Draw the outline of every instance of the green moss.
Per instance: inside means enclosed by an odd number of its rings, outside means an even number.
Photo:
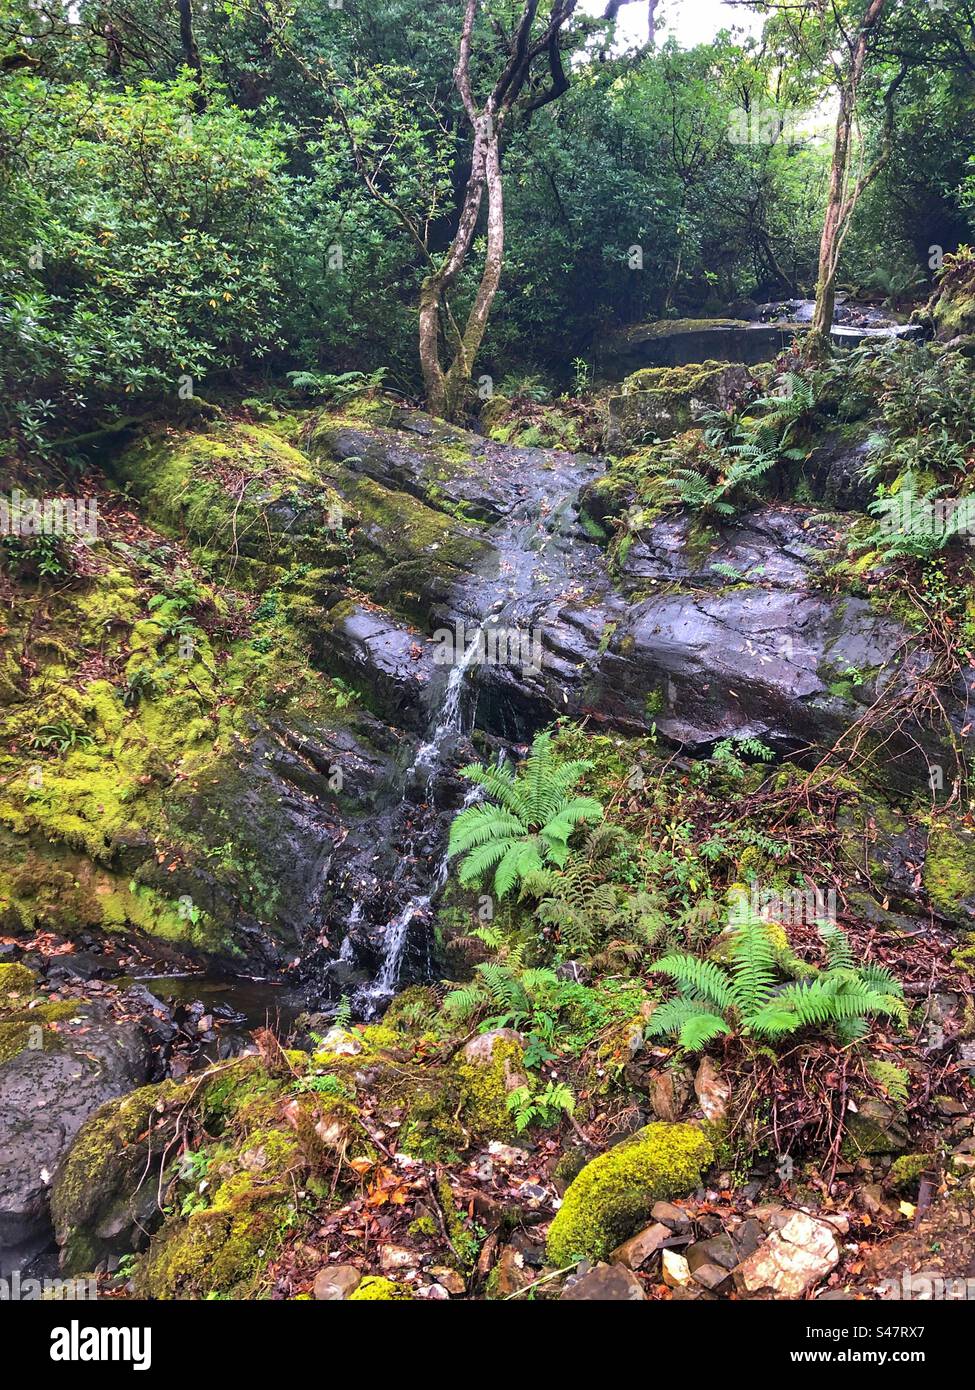
[[[0,1066],[16,1056],[31,1044],[32,1038],[37,1036],[31,1030],[37,1026],[26,1022],[7,1022],[0,1023]],[[43,1044],[46,1049],[49,1045],[50,1035],[45,1029],[41,1035]]]
[[[852,1161],[864,1156],[879,1156],[895,1153],[906,1146],[906,1131],[893,1106],[867,1098],[861,1102],[858,1097],[859,1111],[848,1111],[846,1119],[846,1132],[842,1147],[843,1156]]]
[[[975,903],[975,838],[971,831],[953,828],[939,821],[930,830],[923,872],[923,883],[932,904],[936,910],[949,917],[966,916],[965,905]]]
[[[349,1301],[396,1301],[411,1300],[413,1296],[412,1291],[404,1284],[395,1282],[383,1276],[366,1276],[349,1296]]]
[[[652,1124],[590,1162],[571,1183],[549,1231],[547,1250],[549,1262],[561,1268],[583,1258],[602,1259],[621,1241],[630,1235],[656,1201],[686,1194],[699,1182],[703,1171],[714,1159],[713,1145],[700,1128],[686,1124]]]
[[[462,1103],[461,1119],[464,1126],[472,1135],[508,1142],[516,1136],[512,1113],[507,1106],[507,1097],[512,1088],[511,1078],[524,1074],[524,1051],[515,1041],[499,1038],[494,1043],[489,1065],[460,1063],[456,1070]]]
[[[16,592],[0,623],[0,647],[19,654],[26,674],[14,700],[4,708],[4,741],[0,743],[0,910],[28,930],[55,926],[134,930],[225,957],[236,952],[233,930],[243,911],[274,928],[281,888],[265,864],[274,840],[272,802],[256,824],[240,817],[254,774],[246,753],[261,714],[286,714],[290,726],[321,732],[350,722],[312,662],[310,632],[318,633],[318,612],[302,590],[308,566],[269,571],[275,581],[254,613],[251,632],[238,637],[250,603],[246,596],[215,588],[192,570],[180,550],[119,545],[108,537],[92,549],[97,572],[66,587],[39,610],[27,591]],[[200,859],[225,891],[213,895],[218,917],[211,919],[187,898]],[[155,438],[155,447],[170,452],[190,447],[183,436]],[[271,473],[290,457],[277,442]],[[113,672],[113,679],[89,677],[92,666]]]
[[[939,1160],[936,1153],[902,1155],[895,1159],[887,1175],[887,1183],[895,1191],[915,1190],[920,1179],[923,1175],[937,1169]]]
[[[289,1210],[271,1205],[249,1206],[239,1195],[236,1202],[220,1208],[195,1212],[184,1222],[170,1221],[153,1240],[148,1254],[140,1264],[134,1277],[137,1296],[165,1300],[181,1298],[198,1299],[214,1296],[241,1298],[256,1296],[264,1269],[281,1243],[283,1223]]]
[[[701,364],[689,364],[682,366],[641,369],[625,378],[622,387],[623,395],[638,392],[652,392],[663,400],[669,399],[674,402],[693,396],[700,396],[712,381],[727,371],[729,364],[711,359]]]
[[[0,1008],[8,1008],[24,1000],[30,999],[34,995],[36,987],[35,977],[26,966],[16,963],[0,963]]]
[[[168,1117],[194,1097],[194,1083],[178,1084],[168,1081],[141,1088],[122,1098],[104,1103],[83,1125],[57,1174],[51,1197],[52,1220],[62,1249],[62,1269],[69,1274],[91,1269],[103,1258],[104,1248],[98,1229],[112,1230],[150,1171],[150,1154],[162,1152],[171,1134]],[[157,1171],[151,1181],[159,1181]]]
[[[975,975],[975,933],[968,933],[966,938],[969,944],[958,948],[952,952],[952,963],[969,974]]]
[[[420,1215],[409,1225],[409,1233],[415,1238],[431,1238],[439,1235],[439,1229],[434,1218],[428,1215]]]

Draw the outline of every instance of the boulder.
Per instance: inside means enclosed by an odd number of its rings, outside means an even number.
[[[363,1274],[356,1267],[349,1265],[334,1265],[320,1270],[314,1280],[313,1293],[314,1299],[320,1301],[342,1301],[348,1299],[361,1282]]]
[[[722,1074],[711,1058],[704,1057],[698,1067],[694,1082],[695,1093],[704,1116],[709,1122],[718,1123],[725,1119],[732,1094],[732,1085],[729,1079]]]
[[[37,1011],[37,1047],[29,1035],[23,1047],[0,1066],[0,1185],[0,1276],[21,1262],[26,1252],[42,1248],[50,1239],[49,1201],[51,1185],[61,1162],[85,1121],[105,1102],[135,1088],[146,1078],[148,1051],[144,1036],[134,1023],[120,1023],[100,1004],[67,1005],[67,1018],[57,1024],[57,1031],[41,1027],[42,1011]]]
[[[691,1284],[692,1278],[688,1263],[685,1257],[674,1250],[664,1249],[662,1253],[662,1276],[664,1284],[673,1289],[682,1289]]]
[[[669,1241],[675,1240],[673,1229],[660,1222],[655,1222],[624,1242],[612,1252],[611,1258],[614,1262],[635,1270],[640,1268]]]
[[[571,1184],[550,1227],[547,1246],[548,1260],[561,1268],[580,1258],[601,1259],[632,1232],[657,1200],[687,1193],[699,1183],[702,1172],[714,1159],[713,1147],[703,1132],[694,1125],[653,1123],[591,1161]]]
[[[834,1231],[825,1223],[800,1211],[794,1213],[779,1231],[773,1232],[757,1250],[740,1263],[734,1271],[734,1282],[740,1293],[747,1296],[768,1293],[777,1298],[788,1299],[801,1298],[832,1271],[840,1261],[840,1249]]]
[[[600,1264],[571,1282],[561,1294],[560,1301],[644,1301],[646,1297],[643,1287],[632,1271],[621,1264]]]
[[[693,424],[696,410],[705,405],[727,410],[736,401],[744,397],[751,383],[750,375],[744,366],[707,361],[694,366],[644,369],[626,378],[619,394],[609,398],[606,437],[606,449],[617,452],[626,447],[646,442],[651,438],[666,439],[684,431]]]

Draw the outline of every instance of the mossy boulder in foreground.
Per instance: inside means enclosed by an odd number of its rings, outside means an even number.
[[[549,1261],[560,1269],[582,1258],[599,1260],[630,1234],[649,1212],[654,1202],[685,1194],[699,1183],[702,1172],[715,1160],[713,1145],[704,1132],[693,1124],[651,1124],[587,1164],[570,1185],[549,1231],[547,1251]]]

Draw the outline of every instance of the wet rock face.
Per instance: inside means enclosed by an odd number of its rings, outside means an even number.
[[[367,826],[395,792],[398,740],[387,728],[364,711],[355,710],[352,727],[336,729],[281,716],[254,725],[252,739],[224,761],[222,774],[182,800],[177,815],[198,837],[211,841],[216,855],[229,843],[233,848],[233,869],[221,872],[219,857],[180,866],[173,872],[149,862],[142,875],[151,883],[157,874],[162,887],[188,894],[194,903],[232,928],[236,942],[257,963],[280,965],[328,931],[332,907],[329,876],[335,854],[359,825]],[[246,867],[246,876],[239,878],[236,866]]]
[[[83,1005],[76,1011],[82,1021],[76,1032],[67,1026],[55,1036],[45,1035],[43,1047],[25,1047],[0,1067],[0,1183],[0,1278],[44,1248],[49,1238],[48,1208],[50,1185],[59,1164],[85,1120],[106,1101],[130,1091],[145,1080],[148,1062],[146,1042],[135,1024],[119,1023],[98,1005]]]
[[[480,721],[497,733],[518,732],[517,710],[536,720],[587,711],[605,725],[645,733],[653,723],[666,738],[696,750],[728,737],[760,737],[784,751],[835,737],[865,711],[881,688],[904,688],[928,660],[923,652],[910,656],[908,634],[897,622],[874,612],[865,600],[828,594],[817,587],[817,578],[834,551],[844,524],[840,518],[810,524],[809,512],[781,505],[754,513],[714,531],[698,531],[688,515],[668,516],[634,536],[616,586],[609,584],[598,547],[578,541],[559,574],[555,593],[540,586],[502,609],[500,620],[540,633],[543,652],[540,672],[486,666],[476,669]],[[589,602],[564,597],[583,591]]]
[[[866,511],[873,498],[874,483],[865,472],[870,452],[866,437],[861,434],[838,434],[829,435],[815,447],[803,466],[815,495],[831,508],[842,511]]]
[[[273,556],[287,556],[292,475],[304,505],[324,495],[344,506],[344,541],[305,527],[302,552],[315,568],[301,594],[302,631],[311,632],[313,669],[352,688],[344,707],[316,707],[313,694],[250,714],[200,781],[173,783],[170,814],[183,842],[202,852],[158,857],[151,835],[138,827],[114,844],[115,870],[173,899],[186,894],[251,962],[280,963],[319,948],[335,963],[334,977],[318,994],[338,995],[357,971],[374,972],[382,957],[382,932],[409,900],[429,893],[443,854],[446,824],[466,790],[455,770],[474,756],[465,735],[473,722],[492,737],[522,745],[557,716],[590,716],[594,725],[640,734],[653,727],[673,743],[703,752],[727,737],[759,737],[784,752],[832,740],[868,709],[878,690],[897,691],[925,668],[924,652],[910,653],[906,631],[858,598],[833,595],[818,582],[848,523],[840,515],[813,521],[810,509],[774,504],[713,530],[674,512],[633,532],[612,560],[578,500],[605,469],[601,459],[552,450],[510,447],[379,402],[362,417],[323,415],[310,424],[301,450],[268,443],[275,471],[273,505],[254,518],[275,537],[266,575],[280,580]],[[815,469],[823,493],[851,503],[860,497],[858,440],[827,440]],[[456,736],[438,745],[435,769],[416,761],[435,729],[457,661],[479,633],[488,645],[465,672]],[[429,960],[429,899],[408,921],[405,956],[420,974]],[[212,531],[209,491],[184,520],[190,537]],[[712,363],[707,374],[720,395],[745,370]],[[150,517],[167,514],[146,480],[143,496]],[[212,483],[190,458],[186,477]],[[445,634],[455,644],[451,660],[443,662]],[[890,745],[887,765],[894,765],[902,749]],[[353,947],[334,961],[346,936]]]
[[[438,685],[432,650],[422,634],[393,619],[389,615],[355,603],[341,605],[325,618],[319,644],[321,662],[330,665],[357,688],[367,691],[379,716],[396,726],[421,733],[429,721]]]

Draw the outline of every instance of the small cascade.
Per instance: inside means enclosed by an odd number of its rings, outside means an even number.
[[[496,559],[470,576],[450,613],[454,624],[453,637],[444,643],[445,628],[436,637],[440,654],[450,662],[437,710],[400,784],[406,829],[391,837],[402,853],[383,883],[384,925],[369,904],[377,899],[376,877],[371,895],[360,891],[347,922],[360,925],[360,932],[345,935],[340,959],[351,964],[358,954],[355,939],[368,926],[373,977],[354,991],[351,1005],[359,1016],[371,1018],[389,1002],[402,982],[416,944],[431,941],[430,910],[448,878],[445,814],[437,809],[456,744],[473,727],[475,710],[468,677],[475,663],[492,668],[493,678],[479,684],[480,709],[492,700],[490,716],[497,733],[521,743],[550,708],[541,697],[536,700],[530,683],[541,675],[543,659],[539,622],[544,626],[546,603],[562,603],[568,588],[591,576],[594,588],[600,583],[601,566],[594,562],[591,573],[580,567],[577,504],[579,489],[588,473],[573,456],[560,467],[558,454],[545,456],[545,466],[525,477],[520,498],[489,532]],[[508,699],[521,706],[522,718],[510,719],[504,704]],[[513,694],[495,667],[512,672]],[[471,805],[482,789],[470,789],[463,805]],[[418,880],[416,870],[419,862],[428,865]],[[409,813],[422,806],[429,809],[414,816]]]
[[[381,932],[383,960],[376,979],[358,991],[353,1002],[356,1010],[368,1019],[392,998],[398,985],[411,925],[418,919],[426,920],[434,897],[445,884],[449,868],[446,844],[425,892],[413,895]],[[432,797],[436,779],[444,764],[444,760],[456,737],[464,732],[464,694],[467,672],[478,656],[479,639],[467,646],[449,670],[442,701],[428,738],[421,744],[406,775],[406,787],[419,787],[428,799]],[[350,922],[362,920],[362,901],[354,905]],[[467,794],[463,803],[466,807],[475,800],[481,789],[474,787]],[[343,943],[343,950],[352,938],[348,934]]]

